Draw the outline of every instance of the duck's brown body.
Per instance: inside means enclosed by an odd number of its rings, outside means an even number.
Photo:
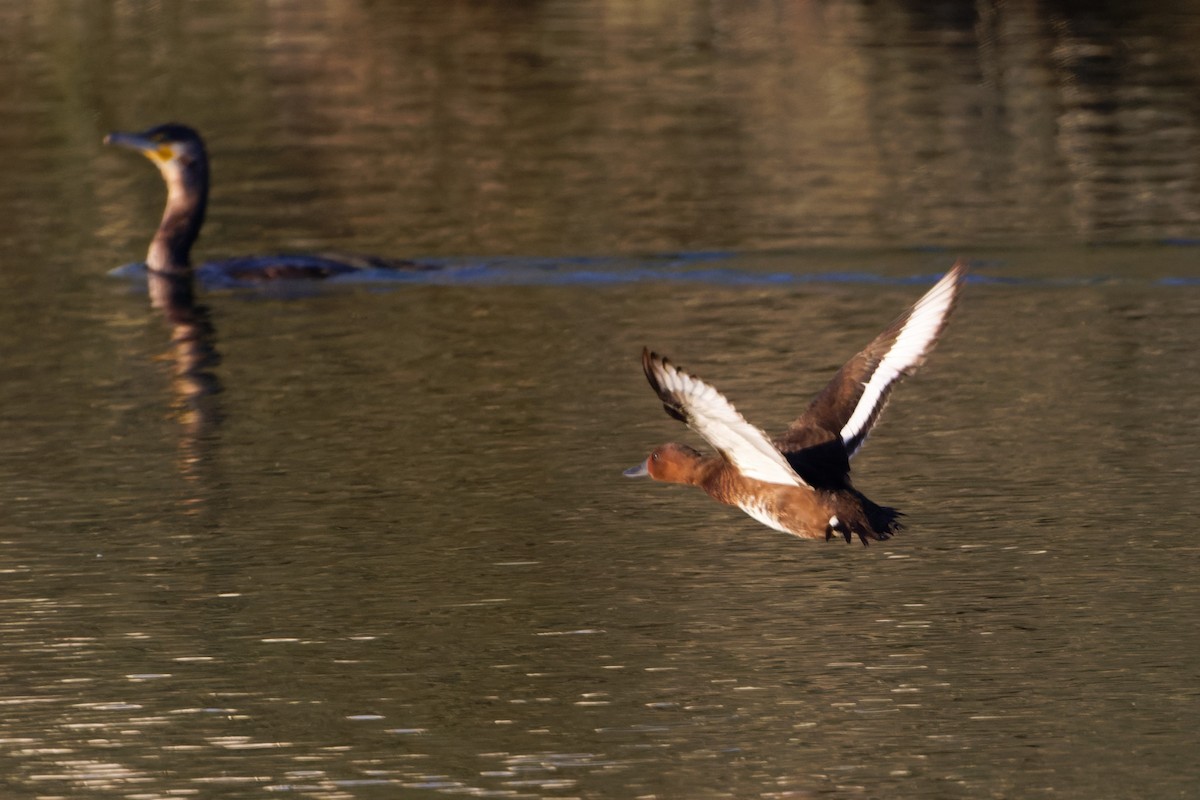
[[[816,539],[827,538],[833,533],[828,521],[842,518],[837,511],[837,495],[804,487],[768,483],[745,478],[722,464],[714,464],[699,486],[711,497],[723,503],[738,507],[750,516],[771,528],[803,538]]]
[[[669,444],[656,449],[647,462],[649,476],[661,481],[694,485],[719,502],[736,507],[768,527],[806,539],[828,539],[837,534],[849,541],[856,534],[865,543],[869,540],[884,541],[901,529],[898,510],[876,505],[846,482],[836,489],[774,483],[747,477],[720,455],[703,455],[685,445]]]

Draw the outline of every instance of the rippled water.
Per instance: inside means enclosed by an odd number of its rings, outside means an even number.
[[[1188,3],[1152,12],[1012,3],[938,6],[823,4],[93,4],[77,8],[0,3],[0,148],[9,164],[0,187],[0,626],[0,757],[5,797],[528,797],[1186,797],[1196,794],[1200,688],[1196,531],[1200,306],[1195,37],[1200,17]],[[663,413],[639,370],[639,348],[651,344],[722,388],[749,419],[773,431],[961,252],[975,269],[941,347],[895,400],[854,467],[861,489],[908,512],[906,533],[872,548],[795,541],[684,488],[627,481],[619,473],[662,440],[697,440]],[[262,291],[208,290],[201,309],[151,310],[141,280],[106,273],[142,255],[163,197],[150,165],[99,146],[103,132],[169,119],[190,121],[208,136],[216,183],[199,257],[287,249],[341,249],[427,259],[442,268],[403,278]]]

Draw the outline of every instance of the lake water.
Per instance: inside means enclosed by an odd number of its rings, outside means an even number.
[[[327,3],[0,4],[0,244],[0,780],[5,798],[395,798],[1063,798],[1200,796],[1200,527],[1200,248],[1200,3],[1140,9],[1052,3]],[[642,345],[654,346],[721,388],[752,422],[780,431],[840,366],[961,255],[974,265],[958,311],[928,365],[901,388],[854,467],[860,489],[907,512],[905,533],[873,547],[793,540],[689,489],[626,480],[619,474],[664,440],[700,441],[663,413],[638,364]],[[171,119],[194,124],[208,139],[215,185],[197,257],[300,250],[345,250],[427,260],[442,267],[400,280],[200,293],[202,308],[153,310],[143,283],[107,273],[142,256],[161,209],[162,183],[144,159],[100,146],[103,134]]]

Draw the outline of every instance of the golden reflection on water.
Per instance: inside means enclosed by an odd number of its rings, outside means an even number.
[[[77,108],[57,135],[70,141],[98,141],[106,126],[122,129],[178,117],[205,133],[213,150],[215,190],[203,253],[254,253],[268,241],[289,249],[345,249],[398,257],[423,255],[636,253],[723,248],[887,247],[1083,243],[1192,238],[1200,221],[1200,199],[1194,182],[1200,121],[1187,101],[1195,89],[1196,15],[1101,7],[1066,11],[1054,3],[982,3],[971,6],[844,2],[658,6],[566,1],[529,4],[326,3],[242,8],[235,4],[171,5],[171,11],[102,5],[80,10],[79,29],[114,33],[75,53],[104,118],[80,124],[92,108]],[[103,185],[71,198],[69,174],[56,194],[72,216],[94,221],[96,203],[117,188],[124,197],[102,216],[116,252],[128,245],[114,219],[140,212],[127,199],[149,185],[91,156],[81,170],[105,176]],[[32,11],[8,10],[13,32],[30,26],[65,49],[79,32]],[[6,135],[20,142],[42,143],[39,119],[17,116]],[[17,65],[35,86],[55,87],[29,60]],[[22,39],[11,44],[18,56],[32,46]]]

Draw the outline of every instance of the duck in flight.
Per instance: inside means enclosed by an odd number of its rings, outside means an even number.
[[[803,538],[828,540],[838,533],[849,543],[855,535],[866,545],[871,540],[884,541],[901,528],[898,510],[878,505],[851,486],[849,460],[860,449],[898,382],[921,365],[941,334],[956,302],[967,267],[961,260],[920,299],[842,367],[788,430],[774,440],[749,423],[719,391],[645,348],[642,368],[669,416],[686,423],[717,451],[707,456],[684,444],[662,444],[641,464],[625,471],[625,475],[698,486],[717,501],[735,506],[771,528]]]
[[[104,144],[126,148],[141,153],[157,166],[167,187],[166,207],[147,254],[146,267],[152,273],[179,279],[191,279],[193,270],[189,254],[204,222],[209,188],[209,165],[204,141],[194,129],[182,124],[168,123],[138,133],[112,132],[105,137]],[[203,282],[220,285],[250,283],[278,280],[317,280],[368,270],[429,269],[433,267],[412,262],[343,254],[282,254],[278,255],[240,257],[204,263],[196,271]]]

